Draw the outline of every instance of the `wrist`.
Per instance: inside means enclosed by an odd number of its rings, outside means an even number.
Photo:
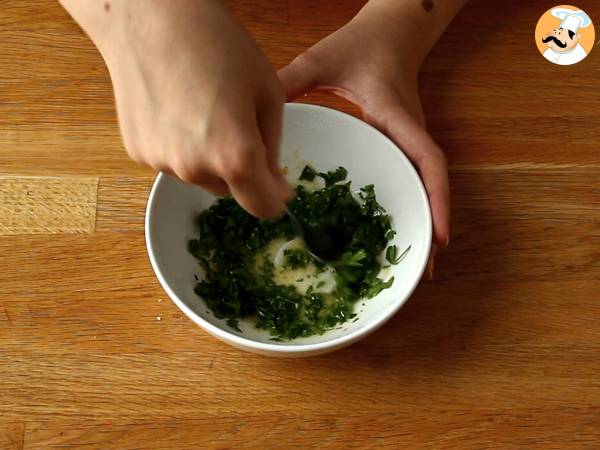
[[[428,51],[415,44],[416,38],[411,26],[405,27],[399,26],[397,22],[390,21],[389,17],[385,17],[374,11],[362,11],[345,26],[350,28],[350,33],[360,36],[360,41],[365,43],[368,52],[371,59],[377,61],[377,70],[391,70],[397,75],[403,75],[405,79],[416,78],[424,59]]]
[[[110,50],[114,48],[122,29],[123,17],[126,13],[124,10],[127,2],[117,0],[113,0],[105,2],[97,1],[63,0],[59,0],[62,5],[90,38],[107,62],[110,54]]]
[[[419,30],[415,22],[403,17],[399,18],[400,14],[395,6],[391,8],[384,8],[379,5],[372,7],[368,4],[346,25],[353,28],[353,32],[361,33],[369,44],[369,51],[375,52],[384,62],[383,66],[392,65],[399,67],[409,75],[418,73],[423,61],[431,48],[418,37]]]
[[[352,22],[371,29],[371,34],[383,44],[389,46],[393,51],[401,54],[406,63],[412,65],[417,73],[426,57],[451,21],[468,0],[449,0],[432,2],[427,8],[421,0],[370,0],[355,17]]]

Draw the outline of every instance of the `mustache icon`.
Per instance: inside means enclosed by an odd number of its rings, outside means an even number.
[[[554,36],[549,36],[547,37],[542,39],[543,44],[544,43],[547,43],[551,41],[553,41],[557,46],[561,48],[565,48],[567,45],[567,44],[562,42],[557,38]]]

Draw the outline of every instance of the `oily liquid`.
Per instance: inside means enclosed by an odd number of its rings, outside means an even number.
[[[268,244],[265,255],[274,264],[274,276],[273,281],[279,285],[287,285],[294,286],[300,294],[304,295],[312,285],[313,292],[327,294],[331,293],[336,287],[335,276],[335,271],[329,267],[319,270],[314,264],[310,263],[305,267],[297,269],[284,268],[283,265],[285,261],[284,251],[288,249],[306,249],[301,239],[297,238],[290,241],[283,239],[275,239]],[[256,262],[260,265],[260,260]]]

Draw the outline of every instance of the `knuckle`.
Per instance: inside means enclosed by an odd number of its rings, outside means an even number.
[[[179,170],[175,170],[175,173],[180,180],[189,183],[193,184],[197,183],[197,178],[194,173],[186,169],[177,169]]]
[[[222,172],[225,179],[233,184],[245,181],[252,172],[254,167],[253,149],[245,149],[243,150],[237,150],[227,157],[223,157],[220,163]]]
[[[177,175],[180,179],[188,183],[197,184],[203,186],[208,185],[213,177],[212,176],[210,171],[202,164],[198,162],[192,162],[185,164],[177,164],[177,168],[173,168],[173,170]]]
[[[199,178],[199,174],[197,168],[180,158],[177,158],[171,162],[171,167],[173,171],[182,181],[190,183],[196,183]]]
[[[134,149],[128,148],[127,152],[130,158],[135,162],[139,164],[147,165],[147,161],[142,152],[138,151]]]
[[[196,168],[190,167],[183,167],[176,170],[175,172],[179,178],[183,181],[194,184],[203,184],[206,178],[204,173],[200,170]]]
[[[143,161],[144,164],[152,167],[156,167],[160,165],[161,161],[159,156],[161,156],[154,151],[144,150],[146,151],[138,151],[138,153]]]
[[[244,165],[236,162],[231,162],[224,170],[225,179],[234,184],[239,183],[245,180],[246,176],[245,169]]]

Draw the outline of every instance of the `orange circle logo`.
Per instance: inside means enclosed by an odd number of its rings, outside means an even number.
[[[545,12],[538,21],[535,32],[535,41],[538,49],[547,60],[558,65],[570,65],[575,64],[585,59],[592,50],[595,42],[595,33],[594,26],[589,16],[582,10],[576,7],[568,5],[560,5]]]

